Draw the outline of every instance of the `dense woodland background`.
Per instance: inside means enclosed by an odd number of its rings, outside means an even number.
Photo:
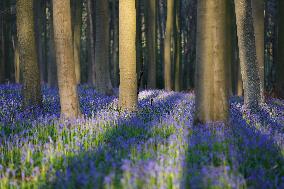
[[[174,7],[172,12],[168,12],[173,18],[170,22],[173,38],[171,45],[170,55],[171,71],[170,79],[172,84],[171,88],[178,91],[192,89],[194,88],[194,76],[196,60],[196,47],[197,4],[197,0],[184,0],[176,1],[175,4],[167,4],[166,0],[152,1],[142,0],[137,2],[137,73],[143,72],[140,88],[164,88],[164,75],[165,65],[163,60],[165,44],[165,38],[170,37],[165,34],[166,27],[167,9]],[[76,68],[76,77],[78,83],[85,83],[94,84],[95,80],[93,77],[97,71],[100,76],[99,69],[93,69],[95,60],[105,56],[102,61],[108,61],[110,66],[107,70],[109,72],[112,87],[116,88],[119,86],[118,49],[118,0],[112,0],[107,2],[97,0],[95,6],[95,1],[81,0],[73,0],[71,3],[74,52],[74,57]],[[40,79],[42,84],[47,84],[50,86],[57,86],[56,66],[53,30],[52,7],[52,1],[48,0],[34,1],[33,9],[35,32],[37,57],[40,70]],[[16,5],[14,0],[2,0],[0,6],[1,10],[0,14],[1,26],[0,36],[1,51],[0,58],[1,56],[0,83],[15,82],[19,83],[22,81],[19,57],[19,47],[17,41],[16,18]],[[265,92],[272,93],[277,91],[276,73],[278,42],[278,35],[282,35],[278,31],[279,26],[278,21],[278,12],[279,2],[276,0],[266,0],[264,8],[264,48]],[[234,5],[232,0],[230,0],[229,9],[232,14],[226,16],[230,25],[232,33],[230,38],[232,59],[227,62],[232,65],[231,68],[232,71],[230,75],[232,81],[231,94],[238,94],[237,76],[238,68],[238,59],[236,29],[234,9]],[[108,42],[108,47],[101,46],[100,41],[104,36]],[[107,53],[107,57],[102,54]]]

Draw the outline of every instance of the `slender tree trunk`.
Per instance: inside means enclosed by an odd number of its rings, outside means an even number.
[[[13,41],[14,57],[14,63],[15,77],[15,81],[16,83],[20,83],[20,66],[19,51],[18,47],[17,36],[13,36]]]
[[[4,26],[5,24],[4,19],[5,21],[4,16],[4,14],[1,14],[0,17],[0,83],[4,83],[5,81],[5,47],[4,30]],[[3,10],[4,7],[3,2],[1,2],[0,11],[4,11]]]
[[[19,49],[20,60],[23,67],[23,88],[24,106],[41,105],[41,99],[40,78],[39,69],[37,61],[36,45],[34,27],[33,4],[33,0],[17,0],[16,4],[17,8],[16,14],[17,18],[17,30]]]
[[[156,65],[156,58],[157,30],[156,24],[157,14],[157,0],[146,0],[146,23],[147,31],[146,29],[147,41],[148,61],[148,87],[153,89],[156,88],[156,74]]]
[[[175,54],[174,63],[175,67],[174,84],[175,91],[180,91],[181,89],[181,70],[182,66],[181,61],[181,37],[180,18],[180,0],[175,0],[174,17],[175,15],[174,28],[175,47],[175,51],[174,56]]]
[[[89,36],[88,43],[88,54],[89,58],[88,63],[88,83],[93,86],[95,82],[95,61],[95,30],[94,32],[95,26],[93,21],[94,5],[92,0],[87,0],[88,21],[88,38]]]
[[[260,101],[260,82],[257,64],[256,51],[253,22],[251,3],[251,0],[235,0],[235,6],[237,26],[239,52],[241,71],[244,89],[244,102],[245,106],[253,111],[258,109]]]
[[[113,83],[114,87],[118,87],[119,85],[119,71],[118,54],[118,23],[117,8],[116,4],[117,6],[116,0],[112,0],[113,6],[112,4],[113,28],[113,52],[112,56],[113,68],[113,77],[114,81]]]
[[[98,92],[108,95],[112,95],[113,92],[112,87],[110,76],[109,55],[109,34],[110,30],[109,23],[109,17],[110,19],[108,1],[102,0],[97,0],[96,3],[96,12],[95,10],[96,18],[96,36],[95,57],[95,68],[96,72],[95,87]]]
[[[283,100],[284,98],[284,55],[283,57],[284,53],[284,1],[280,0],[278,2],[279,15],[278,18],[278,50],[277,54],[278,56],[277,60],[278,59],[276,67],[276,86],[278,93],[279,91],[279,95]]]
[[[174,0],[167,0],[167,16],[166,27],[164,47],[164,71],[165,89],[168,90],[172,90],[172,76],[171,78],[172,73],[171,68],[172,64],[171,59],[171,41],[173,29],[174,10]]]
[[[73,39],[73,43],[74,51],[73,49],[74,55],[75,68],[76,80],[77,84],[80,84],[81,80],[81,67],[80,63],[81,39],[81,35],[82,17],[82,6],[83,8],[82,0],[73,0],[72,3],[72,23]]]
[[[254,29],[255,41],[256,49],[257,61],[260,79],[260,93],[261,101],[263,104],[265,100],[264,97],[264,0],[251,0],[253,17],[254,25]]]
[[[226,80],[228,70],[227,63],[227,55],[228,51],[227,47],[226,38],[228,34],[226,23],[227,11],[226,9],[228,1],[226,0],[199,0],[197,5],[198,9],[197,14],[197,52],[196,86],[196,122],[200,122],[203,123],[213,121],[226,121],[228,116],[228,83]]]
[[[58,82],[60,99],[61,111],[61,117],[69,118],[73,118],[78,117],[80,113],[76,82],[75,67],[73,52],[73,45],[71,23],[71,19],[70,0],[53,0],[53,12],[54,34],[56,55]]]
[[[139,92],[139,88],[143,85],[143,81],[142,79],[145,74],[144,72],[143,61],[143,56],[142,37],[142,7],[145,2],[144,0],[137,0],[136,3],[136,41],[136,68],[138,75],[137,79],[138,85],[138,89],[137,89]]]
[[[48,86],[51,87],[55,87],[58,85],[57,74],[57,70],[55,52],[54,29],[53,18],[52,1],[50,1],[49,8],[51,17],[49,19],[49,39],[47,44],[48,46],[48,57],[47,55],[48,61]]]
[[[119,97],[119,101],[120,107],[124,110],[135,110],[137,107],[137,85],[136,62],[136,16],[135,1],[131,0],[120,0],[119,3],[119,58],[120,78]]]

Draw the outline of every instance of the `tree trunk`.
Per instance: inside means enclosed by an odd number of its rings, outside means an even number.
[[[117,6],[116,0],[112,0],[113,5],[112,6],[113,25],[113,52],[112,56],[113,68],[113,81],[114,79],[113,85],[114,87],[118,87],[119,85],[119,71],[118,54],[118,22],[117,9],[115,8],[117,8],[116,4]]]
[[[251,0],[252,10],[254,25],[254,32],[255,38],[256,52],[258,68],[259,72],[260,82],[260,93],[261,101],[263,104],[265,100],[264,97],[264,0]]]
[[[14,63],[15,77],[15,81],[16,83],[20,83],[20,64],[19,51],[17,39],[17,36],[13,36],[13,41],[14,57]]]
[[[4,14],[1,14],[0,17],[0,83],[4,83],[5,81],[5,44],[4,33],[4,29],[5,21]],[[0,11],[3,11],[4,7],[3,2],[1,2]]]
[[[174,0],[167,0],[167,11],[166,30],[165,34],[164,51],[164,75],[165,89],[169,91],[170,90],[172,90],[172,85],[171,68],[172,64],[171,59],[171,43],[173,28],[174,10]]]
[[[137,107],[137,85],[136,62],[136,16],[135,1],[131,0],[120,0],[119,3],[119,60],[120,76],[119,99],[120,108],[124,110],[135,110]]]
[[[94,32],[95,26],[93,21],[94,5],[92,0],[87,0],[88,21],[88,38],[89,36],[88,43],[88,58],[89,56],[88,63],[88,81],[89,85],[94,86],[95,80],[95,69],[94,71],[95,65],[95,30]]]
[[[50,1],[49,8],[51,17],[49,19],[49,33],[48,48],[48,69],[48,86],[51,87],[56,87],[58,84],[57,76],[57,72],[55,52],[55,48],[54,33],[54,28],[53,19],[52,15],[53,15],[52,1]]]
[[[157,34],[156,22],[157,16],[157,0],[146,0],[146,24],[147,22],[146,28],[147,42],[148,62],[148,87],[154,89],[156,88],[156,65],[156,54]]]
[[[24,99],[23,102],[25,107],[30,106],[34,106],[41,105],[41,101],[42,99],[41,95],[40,82],[40,78],[39,69],[37,61],[36,45],[34,27],[33,4],[33,0],[17,0],[16,4],[17,10],[16,9],[17,23],[17,30],[19,49],[20,60],[23,68],[23,95]]]
[[[279,3],[278,7],[279,11],[278,22],[278,49],[277,56],[278,54],[278,59],[276,67],[276,86],[277,90],[279,93],[279,97],[283,99],[284,99],[284,55],[283,57],[284,53],[284,2],[283,0],[279,0],[278,3]]]
[[[109,55],[109,34],[110,30],[109,23],[109,10],[108,1],[102,0],[97,0],[96,3],[95,7],[96,11],[95,10],[96,18],[96,34],[95,55],[95,72],[96,70],[95,79],[95,87],[98,92],[101,93],[108,95],[112,95],[113,92],[112,87],[110,76]]]
[[[174,29],[175,47],[175,51],[174,56],[175,54],[174,63],[175,67],[174,82],[175,82],[174,85],[175,91],[180,91],[181,89],[181,70],[182,66],[181,61],[181,37],[180,18],[180,0],[176,0],[175,2],[174,15],[175,19],[174,24]]]
[[[73,0],[72,3],[72,23],[73,39],[73,43],[74,51],[73,49],[74,56],[75,68],[76,80],[77,84],[80,84],[81,80],[81,68],[80,63],[81,39],[81,35],[82,17],[82,6],[83,8],[82,0]]]
[[[71,27],[71,19],[70,0],[59,0],[61,1],[53,0],[53,14],[54,32],[55,46],[57,67],[58,81],[60,99],[61,111],[61,117],[70,118],[74,118],[79,116],[80,112],[77,91],[76,79],[75,70],[75,66],[73,52],[72,30]]]
[[[228,49],[227,48],[226,37],[228,34],[226,23],[227,11],[226,7],[227,7],[228,0],[199,0],[197,6],[198,7],[197,14],[197,50],[196,54],[197,58],[196,81],[196,122],[206,123],[212,121],[226,121],[228,116],[228,84],[226,76],[228,71],[227,58]]]
[[[259,106],[260,100],[260,82],[258,70],[257,65],[256,51],[253,22],[251,3],[251,0],[235,0],[235,7],[237,26],[238,44],[239,48],[239,52],[241,71],[244,89],[244,102],[245,106],[253,111],[257,110]]]

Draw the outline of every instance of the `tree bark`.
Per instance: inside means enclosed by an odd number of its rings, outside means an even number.
[[[33,0],[17,0],[16,4],[17,10],[16,9],[17,23],[17,30],[19,49],[20,60],[23,68],[23,99],[24,97],[23,103],[25,107],[30,106],[34,106],[41,105],[41,101],[42,99],[41,95],[40,82],[40,76],[39,69],[37,61],[36,45],[34,27],[33,4]]]
[[[93,21],[94,5],[92,0],[87,0],[88,21],[88,38],[89,36],[88,43],[88,58],[89,56],[88,63],[88,81],[89,85],[94,86],[95,80],[95,59],[95,26]]]
[[[175,56],[174,61],[175,68],[174,81],[174,87],[175,91],[180,91],[181,89],[181,71],[182,67],[181,60],[181,37],[180,18],[180,0],[176,0],[175,2],[174,15],[175,19],[174,23],[174,27],[175,49],[174,47],[175,51],[174,56]]]
[[[166,30],[165,34],[164,51],[164,75],[165,89],[169,91],[172,90],[172,76],[171,78],[172,73],[171,66],[172,66],[171,55],[171,44],[173,28],[174,10],[174,0],[167,0],[167,11]]]
[[[119,3],[119,60],[120,76],[119,99],[119,104],[121,109],[125,110],[129,110],[131,111],[137,109],[137,85],[136,62],[136,16],[135,1],[131,0],[120,0]]]
[[[5,81],[5,44],[4,33],[4,29],[5,21],[4,14],[1,14],[0,17],[0,48],[1,46],[0,55],[0,83],[4,83]],[[2,12],[4,9],[4,4],[5,3],[1,2],[0,11]]]
[[[54,33],[53,15],[52,1],[50,1],[49,8],[51,17],[49,19],[49,33],[48,48],[48,62],[48,86],[50,87],[54,87],[58,86],[57,72],[55,52],[55,48]]]
[[[96,70],[95,79],[95,87],[98,92],[101,93],[108,95],[112,95],[113,91],[110,76],[109,55],[110,55],[109,50],[109,31],[110,33],[109,20],[110,16],[109,11],[108,1],[102,0],[97,0],[96,3],[95,7],[96,21],[96,34],[95,55],[95,72]]]
[[[156,88],[156,82],[157,84],[156,77],[157,77],[156,70],[157,72],[156,65],[156,54],[157,34],[157,29],[156,25],[157,13],[157,0],[146,0],[146,24],[147,22],[146,29],[147,41],[148,63],[148,87],[154,89]]]
[[[276,67],[276,87],[280,98],[284,99],[284,56],[283,58],[284,52],[284,1],[280,0],[278,2],[279,11],[278,22],[278,50],[277,54],[278,56],[277,60],[278,59]]]
[[[260,103],[260,82],[257,64],[256,51],[253,21],[251,4],[251,0],[235,0],[235,8],[237,25],[237,29],[239,52],[240,62],[244,91],[244,102],[245,106],[255,112],[258,108]]]
[[[117,8],[116,4],[117,6],[116,0],[112,0],[113,5],[112,6],[113,25],[113,52],[112,56],[113,68],[113,85],[114,87],[118,87],[119,85],[119,71],[118,54],[118,22]]]
[[[70,0],[53,0],[53,14],[54,32],[55,46],[57,67],[58,79],[59,93],[60,97],[61,113],[61,117],[68,118],[66,119],[78,117],[80,113],[76,82],[75,67],[73,52],[73,45],[71,23],[71,19]]]
[[[260,93],[261,103],[264,103],[265,99],[264,98],[264,0],[251,0],[252,10],[254,25],[254,29],[255,41],[256,49],[257,63],[259,72],[260,82]]]
[[[195,121],[203,123],[214,121],[226,121],[228,117],[228,84],[226,76],[228,71],[227,58],[228,49],[227,48],[226,37],[228,34],[226,22],[227,12],[227,0],[199,0],[197,6],[198,7],[197,14],[197,38],[196,67],[196,114]]]
[[[81,35],[82,17],[82,6],[83,8],[82,0],[73,0],[72,3],[72,23],[73,39],[73,43],[74,51],[73,49],[74,56],[75,68],[76,80],[77,84],[80,84],[81,80],[81,71],[80,60],[81,42]]]

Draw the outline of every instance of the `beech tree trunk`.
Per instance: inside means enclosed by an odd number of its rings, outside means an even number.
[[[102,0],[97,0],[96,3],[95,7],[96,21],[96,34],[95,55],[95,72],[96,70],[95,79],[95,87],[98,92],[101,93],[108,95],[112,95],[114,93],[113,92],[110,75],[109,50],[110,29],[109,24],[110,15],[109,10],[108,1]]]
[[[94,4],[92,0],[87,0],[87,4],[88,20],[88,36],[89,38],[87,42],[88,42],[88,79],[88,83],[93,86],[94,86],[95,80],[95,59],[95,30],[94,32],[95,26],[93,21],[94,5]]]
[[[55,51],[54,31],[53,16],[52,16],[53,14],[52,2],[51,0],[49,5],[48,5],[50,12],[51,16],[49,19],[49,23],[48,23],[50,27],[49,29],[49,33],[48,48],[48,61],[47,59],[48,65],[48,86],[51,87],[55,87],[58,85],[56,60]]]
[[[278,54],[278,59],[276,67],[276,87],[280,97],[284,99],[284,55],[283,57],[284,53],[284,2],[283,0],[279,0],[278,3],[279,16],[278,17],[279,21],[278,22],[278,49],[277,56]]]
[[[235,8],[237,25],[237,29],[239,52],[240,62],[242,78],[243,82],[244,94],[244,102],[245,106],[255,112],[258,108],[260,103],[260,86],[259,71],[257,65],[256,51],[254,31],[252,12],[251,4],[251,0],[235,0]]]
[[[137,85],[136,62],[136,16],[135,1],[131,0],[120,0],[119,3],[119,60],[120,76],[119,99],[119,104],[121,109],[131,111],[137,108]]]
[[[81,80],[81,71],[80,60],[81,42],[81,35],[82,17],[82,6],[83,8],[82,0],[73,0],[72,3],[72,23],[73,39],[73,43],[74,51],[73,49],[75,66],[76,80],[77,84],[80,84]]]
[[[181,72],[182,66],[181,61],[181,50],[182,52],[181,45],[181,37],[180,18],[180,0],[175,0],[174,16],[175,18],[174,24],[174,28],[175,48],[174,47],[175,51],[174,56],[175,56],[174,61],[175,68],[174,83],[174,87],[175,91],[180,91],[181,89]]]
[[[157,72],[156,65],[156,58],[157,30],[156,24],[157,14],[157,5],[158,1],[156,0],[146,0],[146,23],[147,23],[146,27],[147,43],[148,65],[148,87],[154,89],[156,88],[156,83],[157,83],[156,79],[157,75],[156,70]]]
[[[257,63],[259,72],[260,82],[260,95],[261,101],[263,104],[265,100],[264,97],[264,0],[251,0],[253,17],[254,25],[254,29],[255,41],[256,49]]]
[[[78,97],[77,91],[77,87],[75,71],[75,66],[73,52],[73,45],[71,23],[71,19],[70,0],[53,0],[53,12],[54,34],[56,55],[58,82],[60,99],[61,111],[61,117],[68,118],[66,119],[78,117],[80,113]]]
[[[171,78],[172,73],[171,66],[172,66],[171,55],[171,44],[173,28],[174,12],[174,0],[167,0],[167,13],[166,28],[164,44],[164,75],[165,89],[169,91],[172,90],[172,76]]]
[[[37,60],[37,54],[35,36],[34,27],[33,4],[33,0],[17,0],[16,4],[17,10],[16,9],[17,25],[17,33],[18,37],[19,53],[21,64],[23,68],[23,98],[24,96],[23,102],[25,107],[30,106],[36,106],[41,105],[42,98],[41,96],[40,81],[40,77],[39,68]]]
[[[5,81],[5,44],[4,31],[4,27],[5,23],[4,14],[1,14],[0,17],[0,83],[4,83]],[[1,3],[0,6],[0,11],[3,11],[4,7],[4,3],[2,2],[0,2]]]
[[[227,60],[227,55],[228,51],[227,47],[226,36],[228,35],[226,19],[227,15],[227,0],[199,0],[197,4],[197,36],[196,69],[196,114],[195,121],[203,123],[214,121],[226,121],[228,117],[228,84],[226,76],[228,72]]]

